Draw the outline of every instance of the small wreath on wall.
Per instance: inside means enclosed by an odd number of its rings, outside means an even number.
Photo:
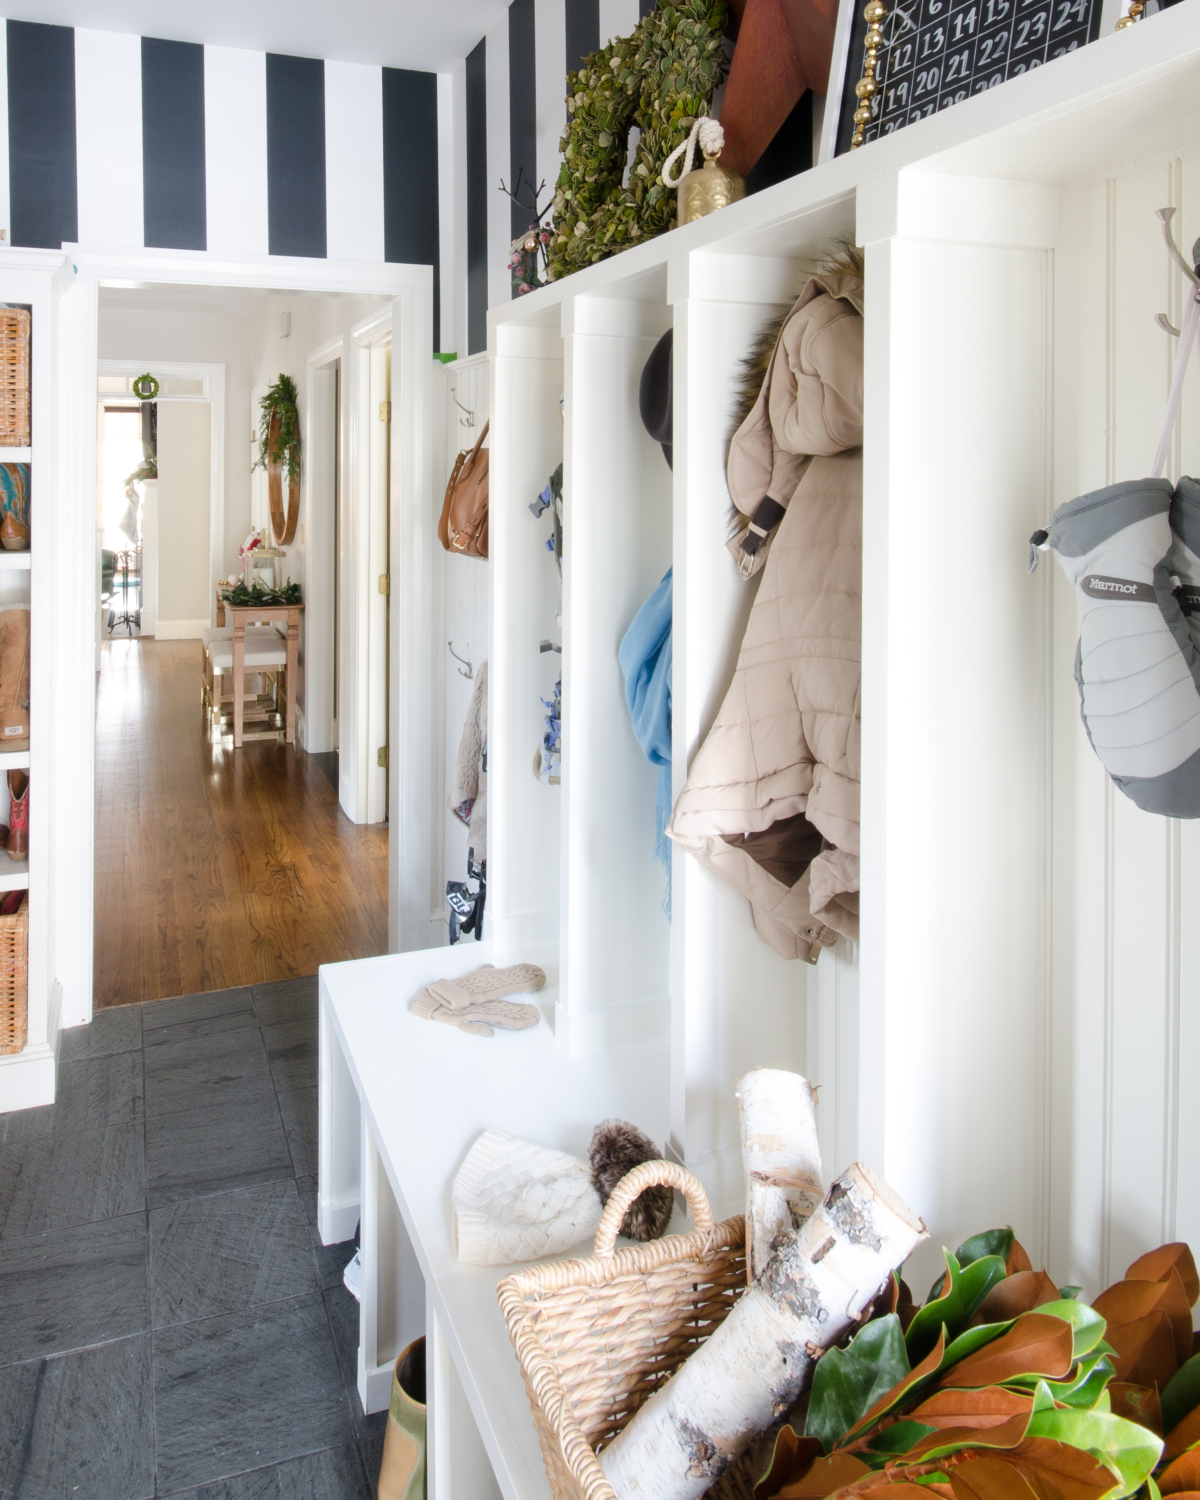
[[[160,383],[147,371],[134,379],[131,385],[132,393],[142,401],[152,401],[156,399],[160,389]]]
[[[259,457],[251,469],[265,468],[268,476],[268,497],[272,531],[277,544],[285,547],[293,541],[298,526],[300,475],[300,439],[296,384],[290,377],[282,373],[260,401],[260,434]],[[286,514],[283,501],[283,478],[285,470],[288,483],[288,494]]]
[[[661,3],[640,22],[629,37],[616,39],[587,58],[578,72],[568,73],[568,123],[560,143],[563,159],[554,199],[554,237],[549,247],[549,276],[555,280],[671,228],[674,194],[662,183],[662,163],[687,136],[696,118],[707,114],[713,96],[729,68],[721,40],[729,12],[726,0],[689,0],[676,4]],[[622,184],[632,126],[642,131],[626,187]]]

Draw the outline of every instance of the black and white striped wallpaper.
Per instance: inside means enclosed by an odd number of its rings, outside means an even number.
[[[438,75],[8,20],[0,31],[5,54],[0,81],[7,94],[0,127],[0,220],[14,246],[122,246],[431,264],[439,272],[439,116]]]

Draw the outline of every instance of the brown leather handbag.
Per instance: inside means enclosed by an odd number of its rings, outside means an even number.
[[[488,507],[489,451],[482,446],[490,425],[489,421],[484,427],[473,449],[460,452],[448,483],[438,527],[439,540],[446,550],[463,555],[487,559],[488,553]]]

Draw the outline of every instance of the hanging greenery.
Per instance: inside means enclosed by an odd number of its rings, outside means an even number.
[[[281,372],[276,383],[270,387],[260,403],[259,455],[252,469],[267,468],[271,462],[284,467],[289,484],[300,477],[300,439],[296,384],[290,377]],[[271,423],[277,414],[279,421],[274,443],[271,442]]]
[[[674,4],[661,2],[626,38],[618,38],[586,59],[580,69],[567,75],[568,122],[560,144],[563,159],[554,200],[553,238],[549,248],[549,276],[555,280],[671,228],[676,194],[661,182],[662,166],[671,151],[685,140],[696,118],[707,114],[714,94],[729,68],[721,41],[728,16],[727,0],[687,0]],[[621,185],[628,155],[629,131],[635,125],[641,132],[626,186]]]
[[[1160,1500],[1200,1489],[1200,1355],[1193,1352],[1192,1309],[1200,1292],[1200,1278],[1187,1245],[1171,1243],[1141,1257],[1090,1306],[1077,1299],[1080,1287],[1058,1287],[1044,1271],[1035,1271],[1010,1228],[977,1234],[950,1255],[924,1306],[916,1307],[904,1282],[894,1274],[865,1323],[843,1347],[827,1349],[817,1365],[802,1433],[786,1425],[778,1436],[771,1465],[754,1490],[756,1500],[909,1500],[922,1495],[950,1500]]]
[[[300,604],[302,600],[301,585],[288,580],[281,589],[271,588],[257,581],[250,587],[240,581],[221,592],[225,603],[236,606],[254,605],[268,607]]]

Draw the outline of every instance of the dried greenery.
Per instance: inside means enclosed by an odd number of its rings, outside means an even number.
[[[826,1351],[816,1367],[803,1434],[788,1425],[780,1431],[769,1471],[755,1488],[756,1500],[842,1500],[869,1494],[873,1500],[928,1500],[930,1491],[946,1500],[1113,1500],[1138,1494],[1154,1500],[1200,1491],[1200,1353],[1193,1353],[1192,1308],[1200,1294],[1200,1278],[1187,1245],[1167,1245],[1140,1258],[1090,1306],[1078,1299],[1079,1287],[1058,1288],[1044,1271],[1035,1271],[1010,1228],[976,1235],[951,1254],[924,1307],[916,1307],[904,1282],[894,1275],[868,1321],[844,1347]]]
[[[554,280],[670,229],[676,197],[661,181],[662,166],[670,152],[685,140],[696,117],[707,114],[710,103],[729,66],[721,41],[729,10],[725,0],[687,0],[674,4],[661,0],[654,12],[642,19],[629,37],[617,39],[587,58],[580,69],[567,75],[568,122],[560,144],[563,159],[554,199],[553,238],[549,247],[549,276]],[[627,186],[622,186],[630,129],[635,125],[641,131]]]
[[[300,439],[296,384],[290,377],[281,373],[276,383],[270,387],[260,402],[260,427],[259,456],[252,468],[266,468],[270,462],[284,466],[289,483],[298,478],[300,471]],[[276,414],[280,418],[279,426],[273,447],[270,440],[271,421]]]
[[[269,607],[300,604],[302,600],[300,584],[288,580],[281,589],[271,588],[257,581],[250,587],[240,581],[221,594],[225,602],[235,606],[255,605]]]

